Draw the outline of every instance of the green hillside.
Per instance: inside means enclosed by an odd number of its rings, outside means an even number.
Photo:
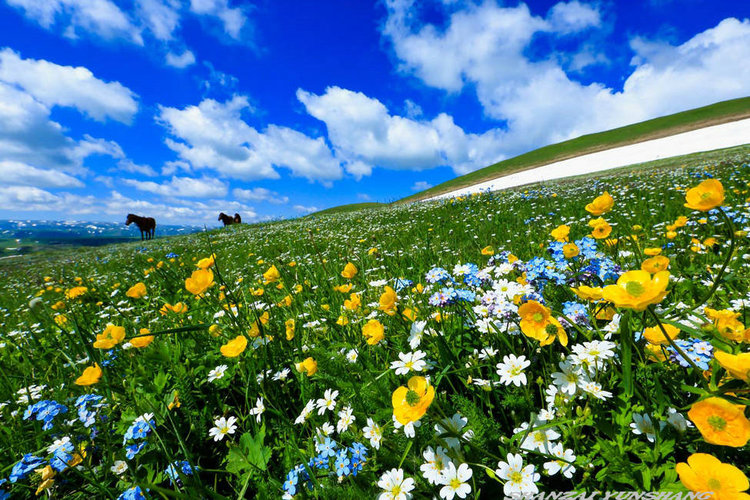
[[[409,196],[396,202],[400,203],[417,201],[524,170],[582,155],[666,136],[750,117],[750,96],[726,101],[602,132],[582,136],[577,138],[543,147],[497,163],[484,168],[450,180],[426,190]]]

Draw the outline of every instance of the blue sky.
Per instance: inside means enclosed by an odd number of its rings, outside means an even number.
[[[143,0],[0,0],[0,205],[0,218],[62,219],[119,221],[129,212],[154,216],[166,223],[217,225],[218,212],[240,212],[246,221],[299,215],[321,208],[364,201],[390,201],[492,163],[553,142],[731,98],[750,95],[750,45],[750,6],[747,2],[688,0],[519,2],[442,0],[329,1]]]

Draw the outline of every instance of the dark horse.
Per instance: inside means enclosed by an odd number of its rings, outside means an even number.
[[[241,217],[237,212],[234,217],[232,217],[222,212],[219,215],[218,220],[222,222],[225,227],[232,224],[241,224]]]
[[[154,218],[146,217],[142,217],[132,214],[127,214],[126,224],[128,227],[131,223],[135,223],[141,232],[142,240],[146,239],[147,240],[153,239],[156,225],[156,222]]]

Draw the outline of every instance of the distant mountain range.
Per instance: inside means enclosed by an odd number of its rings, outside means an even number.
[[[136,225],[126,226],[122,223],[73,221],[11,220],[0,220],[0,254],[5,256],[31,253],[47,249],[81,246],[98,246],[106,244],[140,240],[140,233]],[[204,227],[196,226],[158,225],[156,235],[158,237],[192,233],[202,231]]]

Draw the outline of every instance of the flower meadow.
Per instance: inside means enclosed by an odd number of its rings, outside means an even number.
[[[736,153],[716,162],[638,171],[442,201],[252,225],[57,255],[4,268],[0,291],[0,498],[297,498],[459,499],[570,490],[713,491],[716,499],[748,498],[750,344],[750,239],[750,157]]]

